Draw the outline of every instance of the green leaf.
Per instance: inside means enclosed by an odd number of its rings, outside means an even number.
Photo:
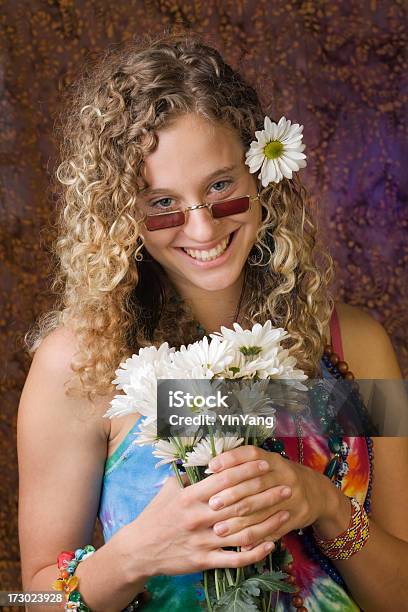
[[[259,608],[256,603],[253,597],[243,590],[241,586],[232,587],[227,590],[220,599],[218,603],[213,608],[213,612],[259,612]]]
[[[257,598],[260,594],[260,589],[254,582],[250,582],[249,579],[247,579],[241,583],[241,587],[249,594]]]
[[[260,590],[264,592],[271,591],[275,591],[294,592],[297,588],[283,581],[288,575],[280,571],[278,572],[270,572],[249,578],[240,585],[242,589],[253,593],[253,587],[259,587]]]

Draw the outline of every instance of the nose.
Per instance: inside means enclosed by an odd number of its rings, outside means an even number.
[[[213,219],[212,215],[209,209],[204,207],[199,209],[189,210],[187,213],[187,218],[184,227],[184,234],[195,243],[205,243],[215,239],[219,233],[219,226],[221,222],[219,219]]]

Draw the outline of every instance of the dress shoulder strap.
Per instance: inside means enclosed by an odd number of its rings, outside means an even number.
[[[343,348],[341,339],[341,335],[339,321],[337,313],[334,306],[332,313],[330,324],[331,343],[334,352],[339,356],[340,360],[344,360]]]

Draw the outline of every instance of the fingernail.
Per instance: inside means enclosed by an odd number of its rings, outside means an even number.
[[[273,542],[269,542],[264,545],[264,549],[267,553],[268,552],[272,551],[275,547],[274,543]]]
[[[258,464],[258,467],[260,471],[267,471],[269,469],[269,465],[268,462],[264,461],[260,461]]]
[[[291,491],[292,492],[290,487],[284,487],[281,491],[281,497],[288,497],[291,495]]]
[[[211,461],[209,463],[209,467],[212,471],[216,471],[221,468],[221,463],[219,459],[211,459]]]
[[[214,531],[215,531],[217,535],[221,535],[225,533],[227,533],[228,529],[227,525],[224,523],[214,524]]]
[[[286,521],[289,517],[289,513],[286,511],[285,511],[281,513],[280,518],[280,522],[282,522]]]
[[[209,499],[209,502],[208,502],[211,508],[216,510],[221,508],[225,505],[224,504],[221,498],[217,497],[216,497]]]

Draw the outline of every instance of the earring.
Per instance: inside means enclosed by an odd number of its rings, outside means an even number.
[[[141,252],[144,246],[144,242],[140,235],[139,234],[137,241],[136,247],[134,253],[134,259],[138,262],[142,262],[144,259],[143,252]],[[140,243],[139,241],[140,238]]]
[[[269,265],[272,256],[275,251],[275,243],[272,232],[268,231],[264,237],[263,243],[261,243],[257,240],[254,244],[253,248],[249,257],[248,260],[249,265],[265,267]],[[256,254],[252,252],[255,248],[257,252]],[[259,253],[258,258],[255,256]]]

